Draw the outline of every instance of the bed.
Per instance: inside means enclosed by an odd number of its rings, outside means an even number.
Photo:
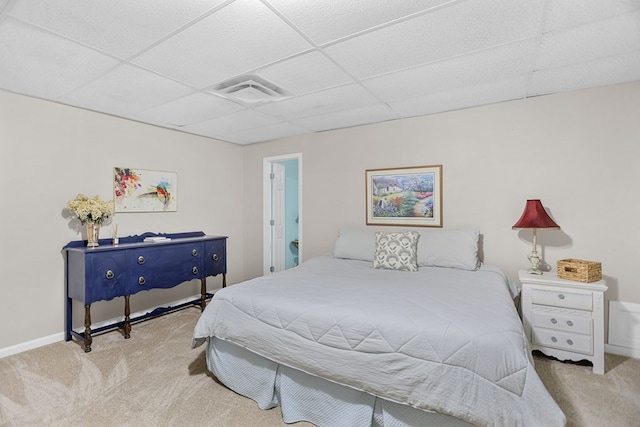
[[[198,321],[193,334],[193,347],[206,343],[207,367],[229,388],[256,401],[262,410],[281,405],[284,422],[308,421],[319,426],[564,426],[565,417],[536,374],[525,334],[513,303],[514,287],[498,268],[479,264],[477,253],[478,231],[444,232],[374,232],[341,228],[332,256],[316,256],[293,269],[233,285],[216,293]]]

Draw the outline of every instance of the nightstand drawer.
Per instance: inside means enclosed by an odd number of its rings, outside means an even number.
[[[573,308],[574,309],[591,311],[593,306],[592,303],[592,294],[584,294],[561,291],[544,290],[538,289],[533,289],[531,293],[532,301],[533,304],[548,305],[559,307]]]
[[[547,307],[540,307],[534,306],[532,312],[532,326],[564,331],[590,335],[592,332],[592,321],[590,312],[586,312],[576,313],[576,315],[564,313],[554,312]]]
[[[549,329],[533,327],[532,330],[532,334],[533,344],[548,347],[586,354],[592,354],[592,347],[593,339],[591,335],[584,335],[558,331]]]

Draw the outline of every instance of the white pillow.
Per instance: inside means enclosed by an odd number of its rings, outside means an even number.
[[[450,231],[438,230],[419,231],[421,235],[418,244],[418,266],[425,267],[431,266],[455,268],[467,270],[477,270],[480,264],[478,254],[479,230],[474,229]]]
[[[373,268],[376,268],[407,271],[418,271],[417,258],[417,244],[421,234],[411,231],[406,232],[376,232],[375,235],[376,246],[375,255],[373,262]]]
[[[333,257],[368,261],[373,261],[376,243],[375,242],[375,235],[373,231],[347,227],[342,227],[336,240],[333,253]]]

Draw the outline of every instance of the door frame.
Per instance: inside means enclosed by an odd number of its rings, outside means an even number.
[[[270,268],[271,266],[272,235],[270,222],[271,218],[272,206],[271,167],[272,163],[278,163],[288,160],[297,160],[298,164],[298,255],[298,259],[301,263],[303,254],[303,240],[302,188],[302,153],[293,153],[291,154],[268,157],[263,158],[263,275],[267,275],[271,274]]]

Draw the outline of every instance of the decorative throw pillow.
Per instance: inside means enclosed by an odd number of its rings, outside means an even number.
[[[373,266],[375,268],[410,271],[418,271],[417,258],[417,245],[420,234],[412,231],[406,232],[376,232],[375,237],[376,245]]]

